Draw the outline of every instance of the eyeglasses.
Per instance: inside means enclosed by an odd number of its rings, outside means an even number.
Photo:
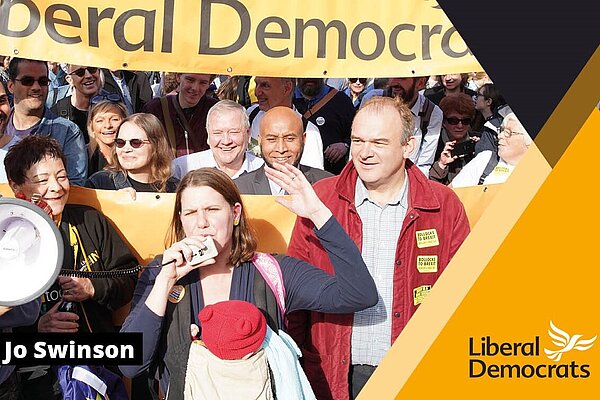
[[[14,81],[18,81],[24,86],[29,87],[33,86],[35,82],[38,82],[40,86],[48,86],[50,82],[50,80],[48,77],[44,76],[41,77],[36,79],[30,76],[26,76],[20,79],[15,77]]]
[[[459,121],[463,126],[471,124],[472,120],[471,118],[459,118],[452,117],[444,119],[451,125],[458,125]]]
[[[356,83],[357,81],[361,83],[363,85],[365,85],[367,81],[367,78],[350,78],[348,79],[350,83]]]
[[[95,105],[103,101],[109,101],[113,103],[122,103],[123,101],[122,97],[118,94],[114,93],[109,93],[107,94],[100,94],[95,96],[91,98],[90,103],[91,106]]]
[[[84,77],[86,70],[92,75],[98,72],[99,68],[95,67],[83,67],[69,73],[69,75],[75,75],[79,77]]]
[[[503,134],[505,137],[509,138],[516,135],[525,135],[525,133],[523,132],[518,132],[512,131],[502,126],[499,129],[499,134]]]
[[[487,98],[487,96],[485,94],[481,93],[478,92],[476,95],[476,97],[480,97]]]
[[[118,138],[114,140],[114,142],[117,148],[122,148],[127,144],[125,143],[129,143],[132,148],[136,149],[141,147],[145,144],[150,142],[149,140],[145,140],[137,138],[126,140]]]

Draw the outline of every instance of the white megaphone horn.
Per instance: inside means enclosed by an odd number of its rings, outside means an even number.
[[[43,294],[55,281],[60,271],[62,265],[64,252],[62,237],[56,225],[48,215],[36,205],[24,200],[0,197],[0,306],[16,306],[27,303]]]

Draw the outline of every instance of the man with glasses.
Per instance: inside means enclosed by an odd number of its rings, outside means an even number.
[[[446,185],[450,184],[454,178],[466,164],[474,158],[475,154],[475,142],[479,141],[479,136],[471,131],[471,126],[475,113],[475,108],[471,97],[463,93],[458,93],[445,96],[441,101],[440,104],[444,117],[440,136],[435,157],[436,161],[432,166],[429,172],[430,179],[434,180]]]
[[[3,161],[9,148],[20,140],[20,138],[9,133],[6,129],[11,109],[8,95],[9,92],[5,82],[1,80],[0,85],[0,183],[7,183],[8,181],[3,165]]]
[[[10,135],[22,138],[31,135],[49,136],[58,141],[61,146],[67,162],[66,166],[70,182],[76,185],[83,185],[87,177],[87,151],[82,133],[76,125],[67,119],[58,117],[45,106],[45,102],[48,95],[48,89],[50,82],[48,76],[48,67],[46,62],[19,58],[14,58],[10,61],[8,88],[14,97],[14,106],[7,124],[7,131]]]
[[[82,133],[86,144],[89,142],[89,136],[87,130],[87,122],[88,112],[91,105],[91,99],[101,91],[102,85],[100,68],[94,67],[88,67],[79,65],[69,64],[66,79],[72,88],[71,94],[61,99],[52,107],[52,111],[56,114],[73,122],[78,126]],[[102,93],[108,94],[106,91]]]
[[[208,142],[210,149],[176,158],[172,163],[171,174],[180,180],[190,171],[205,167],[216,168],[224,172],[233,179],[241,175],[255,170],[264,164],[263,160],[247,150],[250,135],[248,117],[243,106],[231,100],[221,100],[208,111],[207,120]]]

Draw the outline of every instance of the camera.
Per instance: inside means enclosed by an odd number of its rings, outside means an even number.
[[[475,144],[472,140],[468,140],[463,142],[457,143],[455,144],[453,149],[450,152],[453,157],[457,156],[460,158],[470,155],[473,155],[475,152]]]

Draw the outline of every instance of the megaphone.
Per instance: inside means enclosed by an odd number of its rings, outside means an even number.
[[[55,223],[43,210],[33,203],[19,199],[5,198],[0,196],[0,306],[17,306],[28,302],[40,296],[51,287],[59,274],[63,262],[64,250],[62,237]]]

